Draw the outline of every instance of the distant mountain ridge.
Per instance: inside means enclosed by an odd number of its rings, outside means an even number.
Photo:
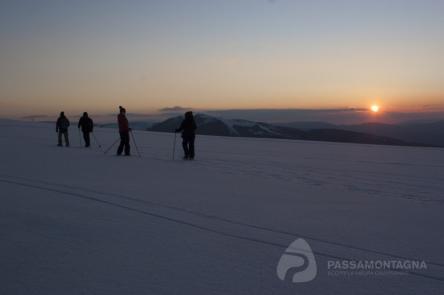
[[[367,123],[352,125],[337,125],[320,122],[295,122],[282,124],[285,126],[307,130],[313,129],[323,124],[331,128],[364,133],[380,136],[388,137],[404,141],[421,143],[425,145],[444,146],[444,120],[434,122],[412,122],[397,124],[373,123]]]
[[[310,124],[306,123],[304,128],[295,128],[288,125],[279,125],[267,123],[236,119],[224,119],[202,114],[197,114],[195,118],[198,128],[197,133],[204,135],[243,137],[272,138],[306,140],[354,143],[411,146],[426,146],[428,144],[406,141],[394,138],[350,130],[345,130],[332,124],[318,122]],[[151,126],[146,130],[160,132],[173,132],[180,124],[183,118],[182,116],[177,116]],[[324,128],[312,128],[315,126]]]

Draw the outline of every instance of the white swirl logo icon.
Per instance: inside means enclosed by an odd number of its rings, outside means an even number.
[[[292,283],[300,283],[312,281],[316,277],[317,273],[317,267],[314,255],[312,250],[308,243],[303,239],[297,239],[288,247],[280,259],[277,268],[277,276],[283,281],[291,279]]]

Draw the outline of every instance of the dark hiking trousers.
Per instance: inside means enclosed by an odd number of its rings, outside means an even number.
[[[83,132],[83,138],[85,142],[85,147],[90,147],[90,132]]]
[[[183,136],[183,140],[182,144],[184,152],[185,158],[188,158],[193,159],[195,155],[195,147],[194,149],[195,136]]]
[[[62,146],[62,135],[64,138],[66,147],[67,146],[69,146],[69,143],[68,130],[59,130],[58,135],[58,145],[61,146]]]
[[[117,155],[121,155],[124,150],[125,154],[126,155],[130,155],[130,137],[129,132],[120,132],[120,137],[121,141],[117,151]]]

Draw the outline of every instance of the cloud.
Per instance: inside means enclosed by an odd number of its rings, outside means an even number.
[[[322,121],[340,124],[346,124],[360,122],[364,122],[368,120],[368,109],[360,108],[337,108],[333,109],[242,109],[220,110],[213,110],[205,112],[213,115],[223,117],[229,119],[237,119],[239,118],[248,120],[278,123],[286,122],[309,121]]]
[[[428,111],[444,111],[444,104],[427,104],[422,106],[423,110]]]
[[[191,109],[192,108],[178,106],[174,106],[172,107],[167,107],[159,109],[160,112],[181,112],[186,111]]]
[[[54,117],[54,116],[45,115],[41,114],[43,115],[30,115],[21,117],[22,119],[27,120],[39,120],[46,119]]]

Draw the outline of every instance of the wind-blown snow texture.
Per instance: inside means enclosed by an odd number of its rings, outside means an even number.
[[[444,237],[442,229],[444,222],[444,151],[440,149],[327,143],[286,140],[228,138],[199,136],[197,140],[197,160],[193,162],[171,161],[173,136],[166,133],[134,132],[144,158],[128,158],[105,155],[96,147],[89,150],[79,148],[77,130],[70,128],[72,148],[57,148],[54,125],[1,121],[0,126],[1,155],[0,178],[1,203],[0,210],[0,294],[298,294],[444,294]],[[400,258],[426,260],[429,269],[408,274],[357,276],[328,276],[327,263],[330,259],[389,260]],[[295,284],[278,280],[276,266],[283,252],[296,238],[305,238],[315,253],[318,269],[318,276],[312,282]],[[106,147],[118,137],[115,130],[98,128],[95,134]]]

